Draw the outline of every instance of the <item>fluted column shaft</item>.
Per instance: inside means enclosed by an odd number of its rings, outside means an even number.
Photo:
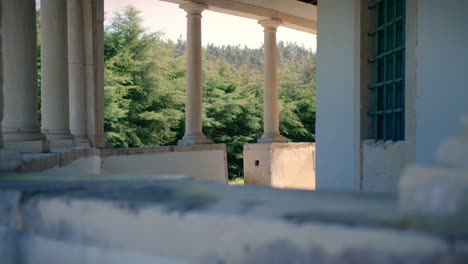
[[[73,137],[75,146],[79,146],[90,145],[86,137],[87,130],[86,125],[86,91],[84,67],[84,49],[83,4],[82,0],[68,0],[67,4],[68,30],[68,56],[69,78],[70,130]]]
[[[190,3],[185,3],[180,5],[180,8],[184,9],[187,13],[187,44],[186,79],[186,130],[183,139],[179,141],[179,145],[204,144],[213,143],[202,133],[202,57],[201,24],[201,13],[208,7],[205,5]]]
[[[41,0],[41,31],[42,79],[42,91],[41,95],[42,103],[42,130],[51,142],[52,147],[67,147],[72,146],[71,136],[69,126],[69,109],[68,64],[67,33],[67,1],[61,0]]]
[[[4,78],[3,88],[4,104],[4,117],[2,121],[2,129],[5,142],[5,146],[24,152],[39,152],[48,151],[48,145],[40,131],[38,119],[38,93],[37,70],[37,40],[36,25],[35,0],[2,0],[2,10],[1,17],[2,21],[3,49]]]
[[[278,76],[277,53],[277,49],[276,36],[277,28],[281,23],[280,21],[272,19],[260,20],[258,23],[264,27],[264,133],[258,141],[259,143],[282,142],[288,141],[283,137],[279,134],[279,110],[278,87]]]

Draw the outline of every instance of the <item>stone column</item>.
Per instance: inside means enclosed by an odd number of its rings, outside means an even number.
[[[1,127],[1,122],[3,118],[3,86],[3,53],[2,36],[3,32],[2,31],[4,21],[0,18],[0,171],[4,171],[13,170],[20,166],[22,162],[22,158],[18,152],[10,150],[4,148]],[[2,12],[3,1],[0,1],[0,13],[2,18],[5,16]]]
[[[42,91],[41,95],[42,103],[42,130],[51,143],[51,147],[55,148],[72,147],[73,145],[72,138],[69,127],[69,104],[68,69],[67,30],[67,1],[61,0],[41,0],[41,32],[42,78]]]
[[[83,4],[82,0],[68,0],[67,4],[68,30],[68,57],[69,81],[70,123],[70,128],[75,146],[89,147],[89,142],[86,137],[87,130],[86,127],[86,92],[84,66],[84,51]]]
[[[96,80],[95,99],[95,119],[96,125],[94,139],[95,137],[95,148],[110,148],[113,146],[105,140],[104,129],[104,57],[104,0],[94,0],[94,43],[95,65],[96,72],[95,76]]]
[[[185,10],[187,13],[187,50],[186,73],[186,130],[183,139],[179,141],[179,145],[208,144],[213,142],[205,137],[202,131],[202,55],[201,32],[201,13],[208,7],[205,5],[188,2],[180,5],[180,8]]]
[[[260,139],[258,139],[258,143],[285,142],[288,140],[279,134],[279,110],[278,87],[278,77],[277,54],[277,49],[276,36],[277,28],[281,23],[281,21],[272,19],[267,19],[259,21],[258,23],[264,27],[264,133]]]
[[[2,129],[5,147],[11,148],[23,152],[44,152],[49,150],[48,142],[40,131],[38,119],[38,93],[37,70],[37,44],[36,25],[35,0],[2,0],[3,6],[1,16],[3,25],[2,29],[3,41],[3,64],[5,65],[3,74],[4,116],[2,123]]]
[[[86,120],[87,136],[92,147],[99,148],[107,147],[104,136],[104,85],[103,81],[104,77],[104,64],[103,23],[104,15],[103,0],[82,0],[83,5],[84,47],[84,65],[86,93],[86,106],[87,112]]]

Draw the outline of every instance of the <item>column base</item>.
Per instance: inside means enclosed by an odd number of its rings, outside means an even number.
[[[73,140],[73,144],[75,147],[79,147],[90,148],[91,146],[91,145],[88,139],[84,137],[74,137]]]
[[[45,129],[41,130],[46,136],[47,139],[50,143],[50,148],[73,148],[74,146],[73,138],[69,130],[52,131]]]
[[[282,136],[278,133],[271,133],[269,134],[263,134],[261,138],[256,141],[259,143],[266,143],[283,142],[287,142],[288,139]]]
[[[210,144],[214,143],[205,136],[206,135],[202,135],[200,136],[185,136],[180,140],[178,141],[178,145],[193,145],[206,144]]]
[[[4,146],[12,151],[16,151],[22,153],[35,153],[50,152],[50,143],[42,133],[38,132],[4,132],[3,134]]]
[[[53,149],[68,148],[72,148],[75,146],[73,140],[74,139],[51,139],[49,140],[50,144],[50,148]]]

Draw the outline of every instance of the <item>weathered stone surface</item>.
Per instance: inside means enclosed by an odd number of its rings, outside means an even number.
[[[362,143],[362,177],[361,182],[363,191],[368,192],[391,192],[396,193],[398,190],[398,186],[401,174],[408,162],[406,157],[407,141],[401,141],[396,142],[388,141],[385,142],[381,140],[376,142],[372,139],[370,140],[364,140]]]
[[[460,258],[459,252],[451,251],[451,244],[466,241],[468,232],[465,222],[461,222],[459,231],[444,229],[448,224],[457,223],[457,219],[410,218],[399,213],[396,196],[388,195],[280,190],[257,186],[233,187],[217,184],[148,176],[100,176],[72,175],[38,176],[30,175],[5,175],[0,182],[0,189],[14,189],[21,192],[21,203],[19,207],[20,228],[49,239],[82,245],[134,251],[149,255],[176,259],[199,263],[281,263],[283,256],[290,260],[285,263],[315,263],[306,261],[324,259],[325,263],[384,263],[393,259],[403,259],[402,263],[425,263],[420,261],[430,259],[450,259],[451,263]],[[347,262],[351,258],[354,262]]]
[[[180,152],[201,151],[222,150],[226,150],[226,144],[202,144],[200,145],[186,145],[164,146],[153,147],[131,148],[125,148],[103,149],[101,151],[101,156],[105,157],[109,156],[122,155],[134,155],[151,154],[167,152]]]
[[[263,143],[261,144],[250,144],[244,145],[244,180],[246,184],[257,184],[270,186],[278,188],[311,189],[315,189],[315,143]]]
[[[399,204],[400,208],[403,212],[415,215],[449,216],[460,217],[468,221],[468,170],[461,170],[445,168],[432,168],[410,167],[405,172],[400,183]]]
[[[7,171],[14,170],[20,167],[23,161],[21,155],[17,152],[13,150],[2,148],[0,148],[0,171]]]
[[[60,154],[56,153],[43,153],[39,154],[23,154],[23,164],[21,170],[21,171],[30,172],[34,172],[43,171],[52,168],[60,166]]]
[[[2,264],[61,264],[65,263],[70,264],[126,264],[130,263],[147,264],[181,264],[188,263],[177,260],[142,254],[142,253],[119,249],[119,250],[106,247],[94,247],[85,245],[81,245],[48,239],[28,233],[26,233],[11,229],[0,228],[0,258]]]
[[[19,191],[10,190],[0,190],[0,226],[14,227],[15,225],[17,210],[19,205],[21,194]]]

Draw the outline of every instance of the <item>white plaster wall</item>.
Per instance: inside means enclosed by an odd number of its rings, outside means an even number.
[[[265,143],[263,144],[249,144],[244,146],[244,180],[246,184],[257,184],[280,188],[307,189],[311,190],[315,190],[315,145],[312,143]]]
[[[273,148],[271,151],[271,161],[273,174],[272,181],[272,186],[280,188],[309,189],[314,191],[315,187],[314,153],[315,149],[312,144],[302,145],[279,148]]]
[[[374,142],[374,140],[364,140],[362,148],[363,153],[362,168],[363,177],[362,180],[362,191],[379,192],[397,192],[399,180],[402,172],[407,163],[407,160],[405,155],[406,145],[404,141],[393,142],[389,141],[385,142],[382,141]]]
[[[418,39],[417,56],[417,77],[416,114],[417,118],[416,125],[416,162],[421,163],[427,163],[434,160],[436,149],[441,140],[451,135],[456,135],[459,130],[459,121],[462,113],[468,112],[468,83],[467,79],[468,69],[468,0],[447,0],[443,1],[433,0],[418,0],[418,26],[417,35]]]
[[[359,153],[360,143],[359,91],[360,87],[360,0],[328,0],[319,2],[318,11],[318,25],[317,99],[316,144],[317,148],[316,163],[316,185],[318,190],[330,189],[335,190],[358,190],[360,180],[360,157]]]
[[[222,182],[227,182],[226,153],[222,150],[208,150],[204,151],[170,152],[165,152],[140,155],[118,155],[102,157],[102,168],[101,173],[106,174],[163,174],[191,176],[194,180],[204,180]]]
[[[75,160],[68,164],[62,167],[55,167],[47,170],[44,172],[51,173],[75,173],[80,172],[78,173],[93,174],[99,174],[101,171],[101,157],[99,156],[91,156],[87,157],[83,157],[79,159]]]

